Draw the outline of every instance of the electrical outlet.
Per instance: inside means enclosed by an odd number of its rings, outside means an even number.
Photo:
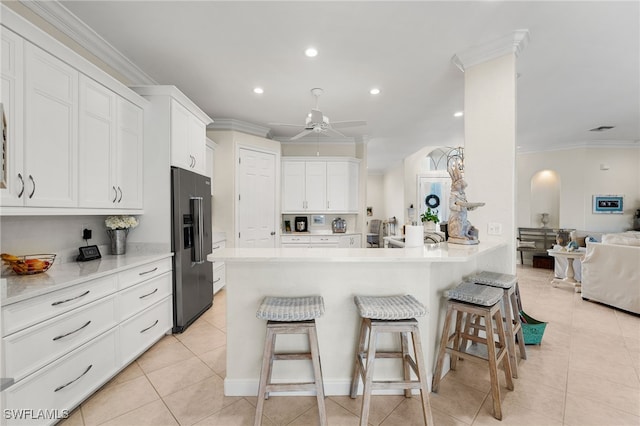
[[[501,235],[502,233],[502,227],[501,223],[491,222],[486,226],[488,226],[487,233],[489,235]]]
[[[89,224],[85,223],[83,223],[80,228],[80,234],[82,239],[85,239],[85,229],[89,229]]]

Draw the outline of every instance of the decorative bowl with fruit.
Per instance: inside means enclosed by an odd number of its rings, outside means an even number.
[[[7,268],[19,275],[28,275],[40,273],[47,271],[52,265],[57,254],[37,254],[18,256],[5,253],[1,253],[1,257]]]

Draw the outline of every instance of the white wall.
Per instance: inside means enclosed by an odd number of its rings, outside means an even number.
[[[404,190],[404,166],[402,163],[398,163],[386,171],[383,180],[383,188],[385,196],[384,203],[384,210],[386,218],[395,217],[398,219],[397,233],[400,233],[406,220],[406,209],[409,205],[405,203],[403,188]]]
[[[546,169],[555,171],[559,175],[560,184],[559,227],[600,232],[620,232],[631,228],[634,213],[640,206],[640,147],[614,148],[577,148],[545,152],[517,154],[517,226],[537,226],[536,218],[530,218],[532,200],[530,190],[531,178],[538,172]],[[592,214],[592,196],[599,194],[624,194],[624,214]],[[608,165],[609,170],[600,170],[600,164]]]

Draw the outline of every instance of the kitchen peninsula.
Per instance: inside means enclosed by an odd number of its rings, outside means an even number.
[[[412,294],[428,307],[429,315],[419,319],[426,364],[430,375],[444,315],[442,299],[443,291],[458,284],[464,276],[481,269],[505,272],[511,254],[506,244],[501,242],[482,242],[474,247],[444,243],[404,249],[288,248],[258,249],[244,248],[227,248],[209,256],[208,260],[222,260],[226,263],[227,297],[227,365],[225,383],[225,394],[231,396],[249,396],[257,394],[265,332],[265,322],[256,318],[256,311],[262,299],[267,295],[280,296],[322,295],[325,303],[325,314],[317,320],[318,335],[326,395],[348,395],[360,320],[352,297],[357,294],[377,295]],[[274,363],[274,380],[304,381],[313,378],[309,364],[302,362],[284,367]],[[379,363],[376,369],[376,377],[400,378],[403,370],[393,359]],[[279,337],[277,350],[298,349],[307,345],[302,335]],[[380,343],[387,346],[399,344],[389,338]]]

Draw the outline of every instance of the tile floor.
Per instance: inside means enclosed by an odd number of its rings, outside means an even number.
[[[532,316],[549,322],[541,346],[528,346],[528,359],[521,362],[514,392],[507,391],[503,384],[503,421],[492,418],[488,374],[478,374],[477,364],[466,362],[443,379],[439,393],[431,395],[435,424],[440,425],[612,425],[640,425],[640,318],[594,303],[584,301],[569,287],[550,287],[552,271],[527,267],[517,267],[524,310]],[[253,425],[256,398],[223,396],[223,379],[225,375],[225,295],[223,290],[216,296],[214,306],[183,334],[165,337],[75,410],[63,425]],[[264,425],[317,425],[315,397],[272,397],[265,404]],[[370,424],[386,426],[422,424],[419,397],[407,399],[401,396],[374,396]],[[327,397],[326,405],[330,425],[357,425],[361,398],[352,401],[349,397]]]

